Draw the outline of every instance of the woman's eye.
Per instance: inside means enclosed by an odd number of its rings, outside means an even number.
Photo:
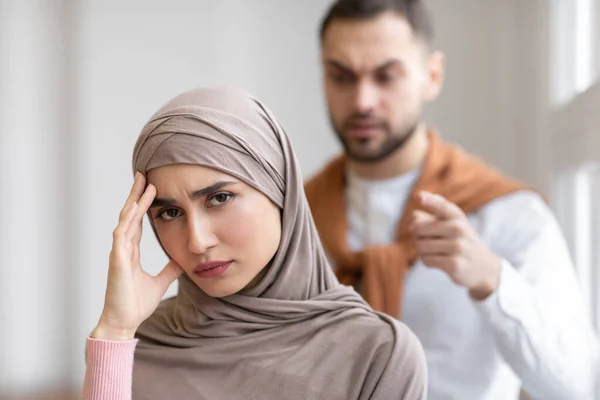
[[[228,202],[233,196],[232,194],[226,193],[217,193],[209,198],[209,205],[210,207],[219,206],[224,204]]]
[[[159,218],[160,218],[167,221],[172,220],[180,216],[180,210],[176,209],[168,209],[163,211],[159,214]]]

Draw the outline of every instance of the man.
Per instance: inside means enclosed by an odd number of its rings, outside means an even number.
[[[320,237],[342,283],[354,285],[374,308],[398,317],[416,333],[425,347],[429,370],[429,399],[492,400],[517,399],[521,388],[534,399],[592,399],[596,381],[599,344],[584,311],[572,262],[557,222],[543,199],[525,186],[500,174],[474,157],[441,140],[437,133],[429,131],[423,120],[423,105],[436,99],[443,84],[444,56],[431,48],[432,30],[430,16],[421,0],[337,0],[322,22],[321,37],[325,92],[332,125],[344,147],[344,155],[332,161],[305,186]]]

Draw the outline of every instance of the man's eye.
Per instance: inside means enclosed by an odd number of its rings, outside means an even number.
[[[378,83],[383,85],[388,84],[394,80],[394,76],[392,74],[388,73],[381,73],[376,76],[376,79]]]
[[[352,83],[353,81],[353,77],[348,74],[344,73],[333,73],[329,75],[333,81],[337,83],[343,84]]]

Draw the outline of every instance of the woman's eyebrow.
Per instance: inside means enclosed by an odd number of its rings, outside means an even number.
[[[225,187],[235,184],[237,182],[227,181],[220,181],[216,183],[205,188],[194,191],[189,195],[190,199],[195,199],[207,196],[208,195]]]
[[[218,190],[231,185],[236,184],[236,182],[228,181],[219,181],[219,182],[204,188],[194,191],[189,195],[190,199],[195,199],[199,198],[204,197]],[[177,200],[170,198],[155,198],[151,204],[150,208],[158,207],[173,206],[177,204]]]

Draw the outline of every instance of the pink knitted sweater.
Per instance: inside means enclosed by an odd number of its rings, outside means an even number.
[[[132,380],[134,351],[138,340],[120,341],[108,341],[95,339],[87,337],[87,365],[82,395],[83,400],[132,400]]]

